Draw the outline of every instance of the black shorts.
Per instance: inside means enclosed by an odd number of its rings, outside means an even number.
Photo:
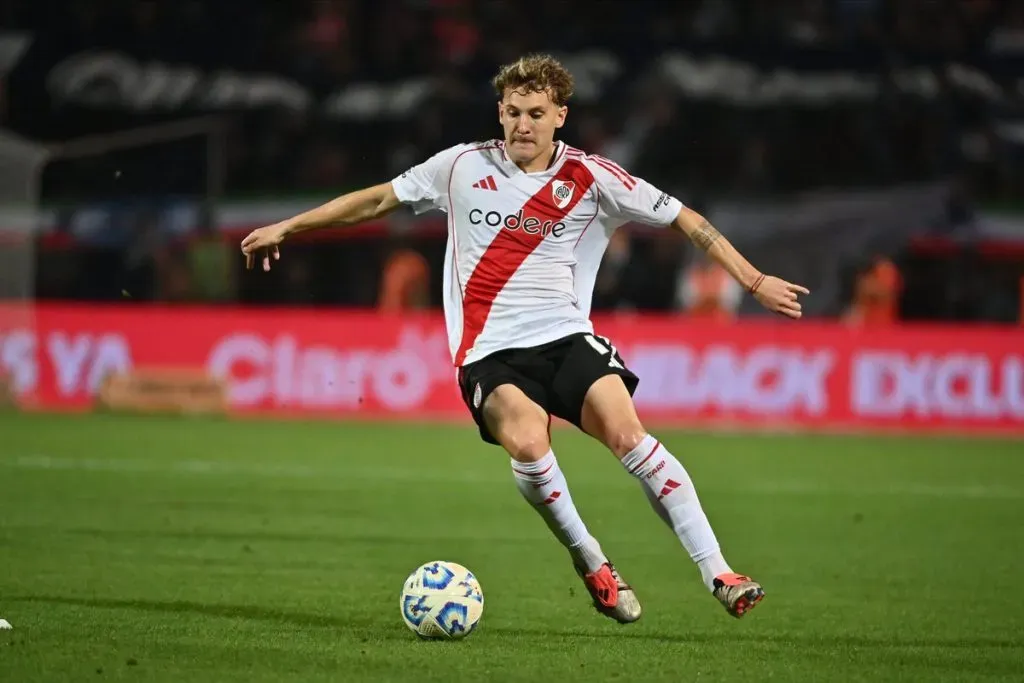
[[[607,339],[586,333],[577,333],[546,344],[533,347],[501,350],[459,369],[458,377],[462,396],[474,419],[485,442],[497,445],[496,439],[490,434],[483,417],[482,408],[489,394],[501,384],[511,384],[517,387],[549,414],[559,417],[579,427],[584,398],[590,387],[599,379],[607,375],[617,375],[621,377],[629,393],[633,394],[639,382],[638,377],[627,368],[618,353]]]

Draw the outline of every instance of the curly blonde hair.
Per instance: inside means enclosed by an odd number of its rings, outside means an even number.
[[[503,98],[508,89],[527,93],[534,92],[548,92],[552,101],[559,106],[564,106],[573,94],[574,82],[572,75],[558,60],[547,54],[531,54],[522,57],[515,62],[502,66],[497,75],[493,78],[492,83],[499,97]]]

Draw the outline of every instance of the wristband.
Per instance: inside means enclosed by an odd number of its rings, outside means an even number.
[[[760,274],[753,284],[751,286],[749,290],[751,294],[755,293],[765,278],[766,277],[764,274]]]

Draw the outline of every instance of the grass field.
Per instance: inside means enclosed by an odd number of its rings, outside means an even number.
[[[561,548],[515,490],[506,459],[466,427],[7,415],[0,417],[0,612],[16,629],[0,633],[0,682],[13,683],[104,680],[209,682],[290,681],[851,681],[1024,680],[1024,594],[1019,586],[1024,554],[1024,442],[791,436],[720,436],[663,432],[658,435],[688,466],[732,566],[763,581],[768,597],[749,617],[734,621],[705,591],[694,567],[628,476],[586,437],[558,430],[555,448],[587,522],[645,603],[645,616],[635,625],[622,627],[594,614]],[[430,559],[451,559],[468,565],[480,578],[487,600],[482,626],[467,640],[455,643],[420,642],[401,622],[397,595],[409,571]]]

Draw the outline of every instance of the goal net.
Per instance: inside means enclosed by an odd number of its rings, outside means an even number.
[[[51,144],[27,139],[0,129],[0,378],[21,405],[33,403],[39,380],[38,360],[46,341],[38,338],[37,321],[39,300],[117,301],[126,303],[165,299],[214,298],[226,288],[230,277],[208,253],[218,249],[220,239],[202,240],[214,223],[215,206],[220,194],[223,162],[221,128],[217,119],[203,118],[154,125]]]

